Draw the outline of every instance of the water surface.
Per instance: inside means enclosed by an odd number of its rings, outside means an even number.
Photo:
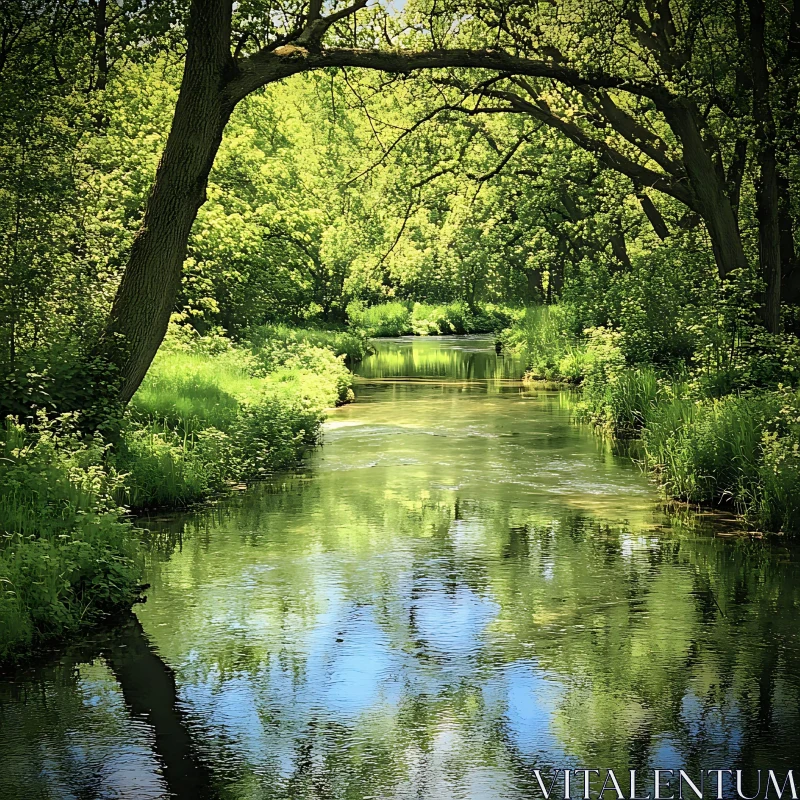
[[[196,513],[148,521],[157,539],[148,564],[149,599],[125,625],[94,635],[30,672],[0,683],[0,798],[376,798],[510,800],[540,796],[531,770],[550,767],[798,769],[800,718],[800,564],[796,549],[728,534],[688,512],[667,517],[648,478],[594,434],[570,422],[570,396],[522,387],[519,362],[497,355],[486,337],[381,340],[377,353],[358,366],[357,402],[333,412],[325,427],[324,446],[310,456],[307,468]]]

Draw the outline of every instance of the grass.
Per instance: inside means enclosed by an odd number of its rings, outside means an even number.
[[[0,662],[12,663],[46,644],[130,607],[138,598],[141,565],[139,532],[125,518],[128,509],[186,506],[222,490],[230,483],[256,479],[297,464],[316,441],[327,408],[352,398],[351,376],[343,361],[364,352],[365,337],[343,332],[304,332],[281,327],[257,331],[248,346],[235,345],[218,335],[200,338],[173,328],[131,404],[113,446],[98,437],[81,437],[77,418],[66,416],[24,427],[9,419],[0,431]]]
[[[406,335],[430,335],[486,333],[497,332],[509,326],[520,313],[515,309],[493,304],[486,304],[475,310],[470,310],[466,303],[435,304],[390,302],[368,307],[358,302],[348,304],[347,312],[351,327],[365,331],[369,337],[386,337]]]
[[[360,361],[371,352],[366,334],[359,330],[326,330],[314,328],[295,328],[285,325],[276,324],[260,326],[250,329],[247,336],[247,345],[254,350],[258,350],[272,343],[281,343],[286,346],[302,343],[318,348],[328,349],[338,356],[344,356],[345,363],[350,364]]]
[[[626,362],[618,333],[602,328],[588,329],[580,339],[569,334],[574,327],[569,306],[534,307],[500,336],[505,346],[522,353],[528,362],[528,377],[580,383],[582,392],[575,415],[618,438],[641,436],[643,462],[670,497],[697,504],[732,506],[750,525],[765,530],[800,535],[800,396],[792,391],[763,389],[716,397],[708,397],[709,375],[694,378],[686,369],[673,375],[652,365],[632,365]]]
[[[106,446],[98,439],[85,440],[71,431],[70,418],[61,418],[28,430],[8,419],[0,432],[0,623],[0,662],[13,662],[43,646],[130,607],[138,595],[140,574],[134,535],[113,498],[121,479],[105,465]]]
[[[798,414],[800,399],[797,394],[763,391],[744,396],[730,395],[723,398],[694,401],[677,398],[659,405],[642,433],[646,462],[671,496],[690,502],[704,504],[730,504],[750,523],[763,529],[791,534],[800,533],[800,418]]]
[[[567,308],[563,306],[537,306],[527,308],[513,326],[501,332],[500,341],[505,348],[520,353],[526,362],[528,380],[557,381],[578,384],[583,380],[594,360],[594,355],[583,341],[568,332],[569,321]]]
[[[316,442],[326,409],[352,398],[351,377],[343,362],[346,354],[336,355],[331,348],[311,343],[327,341],[319,331],[305,336],[293,328],[260,328],[249,341],[250,347],[235,346],[225,339],[186,341],[174,334],[157,357],[132,402],[130,418],[115,456],[115,467],[126,476],[123,501],[132,508],[185,505],[220,491],[227,483],[258,479],[274,471],[297,465],[306,450]],[[360,340],[348,334],[336,333],[326,338],[351,348]]]

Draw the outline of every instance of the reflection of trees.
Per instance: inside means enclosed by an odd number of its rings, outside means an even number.
[[[209,767],[200,759],[184,712],[178,697],[174,673],[161,659],[152,647],[137,617],[133,617],[114,631],[103,644],[102,651],[122,691],[127,706],[132,716],[146,719],[153,729],[155,737],[154,747],[162,766],[162,771],[169,790],[177,798],[212,798],[218,795],[213,789]]]
[[[516,446],[530,421],[499,398],[484,398],[475,407],[460,399],[456,418],[415,427],[419,407],[399,402],[393,430],[407,424],[400,447],[387,447],[387,434],[367,422],[312,466],[314,474],[282,479],[284,491],[265,486],[182,521],[152,521],[151,597],[138,613],[154,647],[133,621],[106,640],[72,652],[73,665],[52,669],[57,707],[24,705],[27,743],[49,728],[54,742],[72,737],[67,721],[86,718],[75,664],[109,664],[108,680],[125,701],[103,712],[103,736],[113,741],[130,721],[147,721],[149,758],[170,786],[191,787],[184,796],[202,796],[216,780],[220,795],[236,797],[391,797],[451,793],[469,795],[477,772],[514,797],[534,790],[530,769],[554,763],[623,768],[728,764],[779,768],[795,754],[788,732],[800,725],[797,633],[798,563],[792,552],[758,543],[715,539],[688,524],[672,527],[630,483],[617,464],[597,458],[594,444],[540,405],[535,443]],[[84,797],[98,796],[100,786],[65,747],[54,747],[47,764],[59,759],[58,774],[82,776]],[[384,665],[349,681],[348,668],[359,659]],[[20,763],[9,739],[0,736],[0,762]],[[566,479],[579,489],[594,480],[599,493],[559,494]],[[386,449],[397,461],[380,461]]]
[[[355,373],[364,378],[391,378],[412,376],[416,379],[433,378],[445,378],[450,381],[471,380],[520,379],[525,368],[520,360],[511,356],[497,355],[491,338],[475,343],[477,350],[464,352],[463,345],[449,347],[442,344],[441,340],[424,338],[419,340],[398,342],[382,342],[376,353],[358,365]]]
[[[280,500],[275,517],[253,519],[246,508],[223,525],[242,530],[266,561],[279,564],[284,551],[351,552],[353,561],[335,566],[343,603],[369,608],[395,651],[409,656],[403,670],[424,677],[436,691],[413,691],[402,700],[416,709],[415,717],[391,716],[394,762],[412,763],[417,748],[433,747],[442,718],[467,738],[465,710],[454,698],[467,696],[483,721],[480,753],[469,758],[503,762],[508,770],[525,770],[548,756],[547,741],[528,753],[509,735],[503,709],[485,704],[483,680],[505,664],[523,663],[552,675],[560,687],[550,724],[561,746],[579,762],[642,769],[660,752],[684,766],[698,768],[714,753],[743,766],[780,764],[791,756],[791,748],[768,724],[776,704],[797,724],[798,683],[790,683],[791,628],[797,570],[761,544],[724,541],[696,532],[647,529],[605,524],[585,514],[566,511],[549,516],[451,496],[451,503],[412,499],[372,484],[367,491],[339,492],[338,477],[329,484],[321,480]],[[441,654],[420,625],[419,612],[426,602],[456,602],[463,590],[498,604],[499,612],[462,660],[457,653]],[[332,577],[318,562],[311,570],[294,562],[269,573],[282,587],[305,586],[305,602],[279,592],[268,606],[269,628],[280,632],[292,625],[313,628]],[[246,644],[232,637],[240,661],[226,668],[227,649],[204,651],[205,668],[225,673],[269,660],[277,648],[297,675],[303,675],[305,655],[270,640],[241,660]],[[281,515],[302,518],[320,506],[326,519],[349,519],[348,529],[285,530]],[[412,546],[404,561],[360,568],[393,547],[386,535]],[[190,569],[201,569],[205,556],[198,550]],[[355,774],[336,770],[337,779],[349,783]],[[231,559],[231,581],[242,565]],[[270,532],[254,542],[253,529]],[[219,553],[208,560],[219,570]],[[374,536],[376,517],[383,536]]]
[[[16,737],[0,736],[0,759],[5,777],[0,778],[0,795],[15,798],[57,796],[59,784],[70,797],[93,798],[109,796],[109,791],[125,790],[125,776],[104,773],[103,758],[93,763],[85,759],[96,748],[110,748],[104,759],[122,758],[122,772],[151,773],[150,789],[160,795],[165,789],[173,798],[217,798],[208,764],[200,756],[193,728],[179,699],[173,672],[154,651],[137,618],[130,616],[126,621],[62,652],[58,660],[41,666],[22,681],[2,685],[2,727],[5,733],[15,729]],[[98,701],[118,687],[124,701],[124,712],[112,704],[98,705]],[[140,740],[140,748],[118,757],[112,742],[129,745],[132,737]],[[82,683],[91,681],[91,719],[87,718],[86,700]],[[102,665],[107,665],[116,682],[115,686],[103,675]],[[140,722],[138,737],[131,732],[130,720]],[[122,787],[113,785],[121,779]]]

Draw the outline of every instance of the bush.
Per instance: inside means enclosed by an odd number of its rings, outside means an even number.
[[[248,330],[246,344],[252,349],[257,351],[267,346],[279,345],[285,347],[299,343],[303,343],[318,348],[330,350],[337,356],[344,356],[346,363],[351,364],[361,360],[371,352],[366,334],[357,328],[349,330],[325,330],[313,328],[294,328],[289,326],[276,324],[259,326]]]
[[[47,424],[43,419],[30,431],[8,418],[0,435],[0,643],[0,661],[15,660],[46,643],[130,607],[138,595],[140,570],[136,556],[135,531],[124,519],[113,498],[121,483],[120,477],[104,465],[107,446],[97,437],[86,439],[73,432],[73,418],[63,417]]]
[[[569,331],[571,324],[571,309],[567,306],[536,306],[527,308],[523,315],[519,315],[512,326],[500,333],[500,341],[505,348],[521,354],[526,363],[527,377],[534,380],[564,381],[577,384],[582,381],[594,360],[594,354],[588,350],[585,342],[572,335]]]
[[[112,459],[117,470],[125,475],[125,485],[118,497],[133,508],[187,505],[222,490],[227,483],[260,478],[276,470],[292,467],[301,460],[306,449],[316,442],[325,409],[352,399],[351,374],[344,365],[344,355],[335,355],[331,349],[315,345],[294,329],[262,327],[250,338],[251,348],[239,347],[220,337],[195,337],[173,330],[132,402],[129,417]],[[358,337],[339,333],[339,342],[352,344]]]
[[[408,304],[397,302],[386,303],[367,308],[358,302],[352,302],[348,307],[347,312],[351,324],[366,331],[368,336],[435,335],[467,334],[499,332],[521,316],[521,312],[497,305],[487,304],[473,311],[463,301],[436,305],[421,303]]]
[[[366,307],[358,301],[354,301],[347,305],[347,315],[351,326],[364,330],[369,337],[387,337],[404,335],[412,332],[411,311],[406,304],[398,302],[392,302],[370,307]]]

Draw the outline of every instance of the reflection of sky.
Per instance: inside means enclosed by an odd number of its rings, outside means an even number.
[[[84,714],[72,716],[69,726],[62,730],[59,725],[42,727],[36,747],[32,749],[24,737],[25,724],[15,725],[5,715],[1,715],[3,735],[19,733],[18,748],[28,751],[28,756],[38,764],[37,773],[15,784],[14,764],[0,764],[0,798],[18,798],[22,787],[31,792],[24,797],[55,797],[71,800],[84,797],[128,797],[140,800],[154,800],[165,797],[165,786],[159,772],[159,764],[153,753],[153,736],[149,726],[140,719],[129,720],[119,687],[108,669],[99,662],[81,665],[76,687]],[[61,687],[48,681],[38,686],[35,694],[50,716],[63,698]],[[35,719],[40,708],[32,709],[31,716]]]
[[[419,597],[413,601],[416,624],[421,640],[433,650],[448,656],[461,656],[475,654],[479,647],[479,635],[500,610],[499,606],[491,600],[479,596],[467,587],[459,586],[452,590],[435,581],[423,583]]]
[[[564,686],[557,680],[547,675],[534,662],[525,661],[509,664],[484,685],[484,698],[488,707],[494,707],[502,710],[505,730],[512,746],[525,756],[539,755],[548,759],[550,763],[566,763],[567,757],[552,730],[553,717],[564,692]]]

